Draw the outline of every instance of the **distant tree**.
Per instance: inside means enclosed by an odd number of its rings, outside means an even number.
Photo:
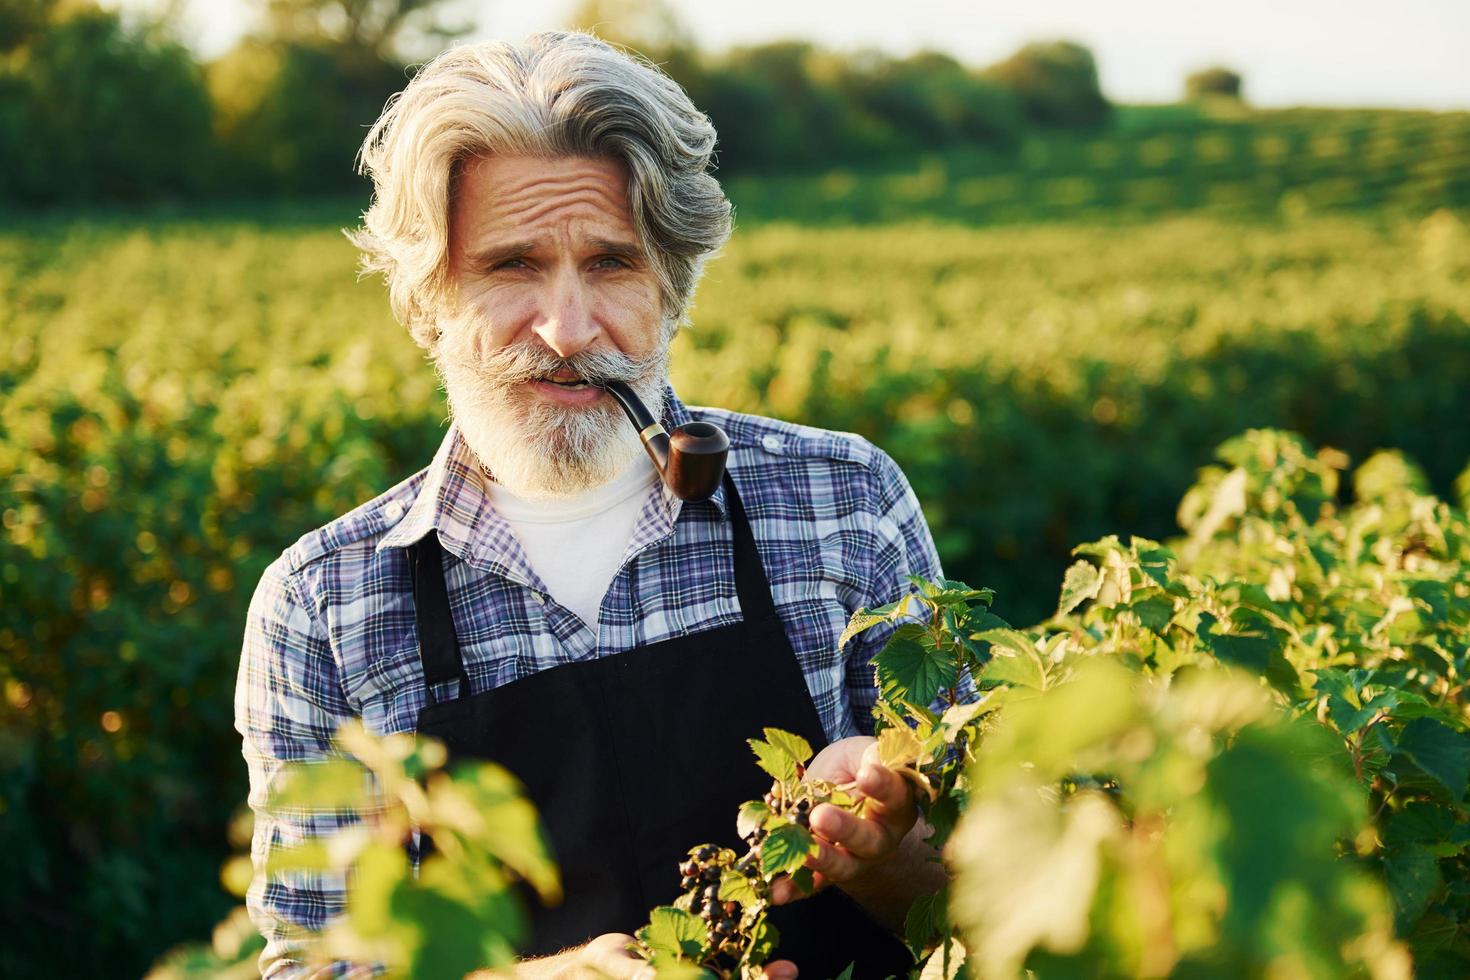
[[[208,86],[216,111],[216,140],[220,155],[215,180],[218,191],[230,195],[258,192],[296,194],[362,189],[366,186],[354,169],[355,157],[365,133],[391,95],[407,83],[404,68],[364,50],[323,42],[269,42],[248,38],[207,68]]]
[[[411,50],[428,56],[442,49],[446,40],[469,29],[443,20],[445,0],[255,0],[261,17],[255,31],[207,68],[208,88],[216,110],[215,136],[221,154],[215,180],[221,193],[306,193],[361,189],[365,185],[354,171],[354,159],[366,131],[381,112],[387,100],[406,85],[409,75],[404,59]]]
[[[865,110],[888,126],[906,147],[939,147],[967,142],[1006,147],[1016,142],[1022,123],[1017,97],[1004,85],[971,71],[947,54],[927,50],[902,59],[893,59],[873,51],[846,59],[844,79],[847,88]]]
[[[856,162],[882,153],[891,142],[891,132],[857,102],[840,84],[844,61],[838,56],[820,51],[807,42],[787,41],[734,49],[710,67],[700,107],[710,114],[720,135],[719,161],[722,169],[780,170]]]
[[[693,51],[695,47],[692,33],[666,0],[580,0],[567,20],[568,27],[594,34],[607,41],[639,52],[652,59],[659,60],[671,51]]]
[[[407,40],[416,39],[416,47],[437,49],[451,38],[466,33],[471,25],[440,21],[446,0],[255,0],[263,15],[263,26],[256,34],[264,40],[369,54],[383,61],[392,61],[404,55],[400,48]]]
[[[57,4],[57,0],[4,0],[0,5],[0,53],[15,50],[39,34],[48,23]]]
[[[0,195],[30,204],[85,200],[136,200],[189,194],[198,190],[208,170],[211,110],[202,75],[190,53],[157,22],[124,22],[118,12],[89,5],[63,5],[52,21],[9,54],[0,70],[0,143],[7,147],[0,173]]]
[[[1242,78],[1238,73],[1225,67],[1213,66],[1189,74],[1185,81],[1185,97],[1187,101],[1198,101],[1210,98],[1226,98],[1238,100],[1242,99]]]
[[[1094,57],[1086,47],[1069,41],[1030,42],[1009,58],[986,69],[984,75],[1009,87],[1020,99],[1022,110],[1028,118],[1042,125],[1066,127],[1087,127],[1097,125],[1108,118],[1112,107],[1101,91]]]

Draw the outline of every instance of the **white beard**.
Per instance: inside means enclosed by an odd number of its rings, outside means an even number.
[[[581,376],[625,380],[657,419],[662,416],[668,369],[668,338],[649,357],[638,360],[604,349],[579,353],[565,360],[540,343],[526,343],[487,353],[477,352],[473,339],[477,332],[458,323],[443,336],[461,338],[452,348],[442,340],[435,354],[435,364],[448,399],[451,417],[484,471],[508,491],[523,498],[540,499],[578,495],[615,479],[644,451],[635,428],[609,394],[590,406],[561,406],[542,399],[530,388],[530,380],[567,368]]]

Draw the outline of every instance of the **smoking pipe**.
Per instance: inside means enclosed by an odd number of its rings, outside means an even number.
[[[730,440],[722,429],[710,422],[690,421],[668,433],[626,383],[614,380],[592,381],[612,395],[637,430],[642,443],[664,483],[675,496],[686,501],[701,501],[709,498],[722,482]]]

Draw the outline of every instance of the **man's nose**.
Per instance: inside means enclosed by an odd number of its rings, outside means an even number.
[[[590,347],[601,331],[593,315],[592,298],[580,277],[573,272],[563,272],[554,277],[547,285],[549,291],[538,322],[534,328],[536,334],[551,350],[561,357],[568,358]]]

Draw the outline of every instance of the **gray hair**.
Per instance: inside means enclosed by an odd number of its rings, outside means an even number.
[[[546,32],[517,43],[490,41],[453,47],[429,62],[388,105],[368,133],[359,155],[359,170],[374,181],[375,194],[361,227],[346,234],[363,251],[362,274],[382,273],[387,280],[393,312],[420,345],[432,351],[438,339],[437,316],[454,301],[448,266],[449,205],[464,161],[484,153],[548,157],[565,156],[610,157],[623,161],[629,172],[629,201],[634,225],[658,277],[667,335],[671,335],[685,317],[705,261],[728,240],[732,209],[716,179],[707,172],[716,139],[715,129],[676,83],[650,63],[623,53],[597,38],[577,32]]]

